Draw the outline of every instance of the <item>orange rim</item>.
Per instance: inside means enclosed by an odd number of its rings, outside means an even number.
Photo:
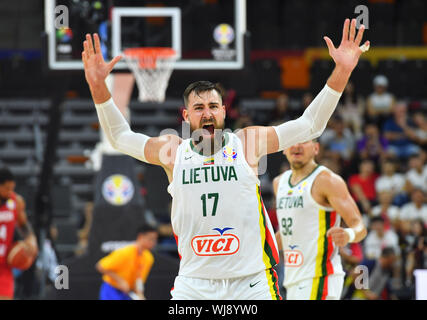
[[[129,48],[124,50],[124,55],[129,57],[139,59],[139,64],[141,68],[156,68],[156,61],[159,59],[166,59],[175,57],[176,53],[172,48],[152,47],[146,48]]]

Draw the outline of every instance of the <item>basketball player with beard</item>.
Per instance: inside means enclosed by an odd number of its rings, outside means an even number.
[[[360,47],[364,29],[363,25],[356,34],[356,20],[345,20],[341,45],[336,49],[329,37],[324,37],[336,66],[326,84],[300,118],[272,127],[257,126],[245,128],[235,133],[224,132],[225,107],[223,103],[221,90],[211,82],[201,81],[190,84],[184,92],[185,109],[182,118],[191,125],[192,137],[184,140],[174,134],[151,137],[131,131],[128,123],[117,109],[104,80],[121,57],[117,55],[109,64],[103,60],[98,34],[87,35],[82,54],[86,80],[89,86],[101,126],[113,147],[120,151],[144,162],[161,166],[167,175],[169,182],[168,191],[173,197],[171,220],[181,258],[179,272],[171,292],[173,299],[280,299],[276,274],[272,267],[278,262],[278,251],[273,230],[262,200],[258,175],[258,161],[265,155],[283,150],[290,146],[319,136],[323,131],[338,102],[352,71],[356,66],[361,53],[369,46],[369,41]]]
[[[276,233],[279,248],[284,254],[284,284],[287,300],[335,300],[340,299],[343,286],[344,273],[338,249],[345,246],[351,242],[359,242],[365,237],[367,232],[357,205],[351,196],[343,179],[325,167],[317,164],[314,159],[319,150],[319,144],[312,140],[296,144],[283,151],[290,164],[291,169],[284,172],[273,180],[273,187],[276,198],[276,210],[279,223],[279,229]],[[341,216],[348,227],[341,227]]]
[[[0,168],[0,300],[8,300],[13,299],[14,293],[14,280],[11,267],[7,263],[7,255],[13,243],[15,228],[17,226],[18,230],[26,245],[28,255],[37,255],[38,249],[36,238],[28,221],[25,210],[25,202],[23,198],[14,192],[16,184],[12,172],[6,168]]]

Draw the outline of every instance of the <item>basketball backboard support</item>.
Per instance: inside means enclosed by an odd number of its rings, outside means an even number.
[[[104,58],[108,60],[117,55],[121,54],[125,48],[134,47],[171,47],[177,52],[178,58],[175,64],[175,69],[188,70],[236,70],[244,67],[244,35],[246,31],[246,0],[202,0],[198,1],[186,0],[179,1],[165,0],[154,0],[149,2],[141,0],[126,1],[116,0],[101,0],[97,1],[81,0],[45,0],[45,29],[48,36],[48,46],[47,51],[49,68],[53,70],[80,70],[84,68],[81,59],[82,44],[86,33],[92,33],[96,32],[100,35]],[[65,13],[59,9],[64,9],[68,15],[68,26],[60,25],[60,15]],[[124,61],[119,61],[114,70],[128,70]]]

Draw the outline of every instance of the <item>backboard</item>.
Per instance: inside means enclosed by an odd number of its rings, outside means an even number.
[[[241,69],[244,64],[244,34],[246,30],[246,0],[153,0],[149,1],[139,0],[101,0],[97,1],[81,0],[45,0],[45,29],[48,36],[48,46],[47,50],[49,68],[53,70],[76,70],[83,69],[81,58],[82,45],[86,33],[98,33],[101,39],[104,58],[108,60],[114,56],[122,53],[125,48],[140,47],[173,47],[179,56],[174,69],[194,70],[215,69]],[[122,61],[116,65],[115,70],[127,70],[126,62]]]

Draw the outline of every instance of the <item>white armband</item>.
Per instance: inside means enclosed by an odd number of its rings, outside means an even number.
[[[293,145],[311,140],[320,136],[326,127],[327,124],[336,107],[341,96],[341,93],[331,89],[327,84],[310,104],[304,112],[302,116],[294,120],[289,121],[277,126],[273,126],[276,132],[279,142],[279,152]]]
[[[149,136],[131,131],[129,124],[124,117],[115,104],[112,98],[103,103],[95,105],[101,127],[113,148],[119,151],[142,161],[147,162],[144,151],[146,143],[150,137]]]
[[[344,231],[348,234],[349,238],[349,243],[352,243],[354,241],[355,237],[355,233],[353,229],[351,228],[345,228]]]

